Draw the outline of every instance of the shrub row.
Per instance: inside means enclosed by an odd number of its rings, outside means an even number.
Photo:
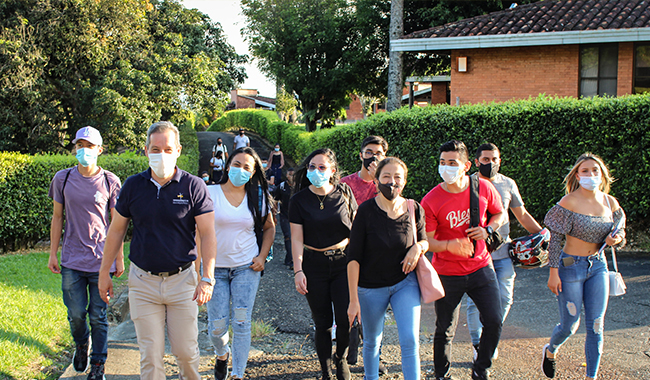
[[[4,200],[0,204],[0,252],[32,246],[40,240],[48,239],[52,212],[52,201],[48,196],[50,182],[57,171],[77,165],[77,161],[74,155],[37,155],[33,156],[10,152],[0,152],[0,199]],[[99,155],[98,165],[114,173],[124,182],[128,176],[138,173],[148,168],[148,161],[146,157],[130,152],[118,155]],[[183,153],[177,162],[179,167],[193,174],[198,172],[199,149],[196,134],[188,124],[180,127],[180,134]]]
[[[304,128],[279,121],[270,111],[230,111],[211,125],[210,130],[226,130],[242,126],[254,130],[270,141],[280,141],[283,151],[297,161],[314,149],[327,146],[336,151],[341,169],[347,173],[357,171],[360,165],[358,155],[360,142],[368,135],[374,134],[384,136],[390,145],[389,154],[403,159],[409,167],[409,180],[405,192],[406,196],[420,199],[441,180],[438,174],[438,147],[444,142],[455,138],[464,141],[471,153],[483,142],[492,142],[501,148],[502,162],[502,173],[516,180],[528,209],[535,218],[542,220],[547,210],[563,196],[563,179],[579,155],[588,151],[600,155],[609,166],[613,175],[617,180],[612,187],[612,195],[616,196],[627,213],[631,224],[641,226],[650,219],[650,198],[647,193],[650,176],[650,155],[646,149],[650,144],[650,95],[636,95],[617,98],[595,98],[585,99],[541,97],[522,101],[453,107],[444,105],[410,109],[404,108],[391,113],[381,113],[359,123],[306,133]]]

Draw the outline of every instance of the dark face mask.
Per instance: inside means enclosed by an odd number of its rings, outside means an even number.
[[[492,163],[486,164],[480,164],[479,167],[479,171],[482,176],[489,178],[493,178],[498,173],[500,166],[499,164],[495,164],[491,162]]]
[[[222,141],[217,141],[218,146],[219,145],[222,145]]]
[[[382,195],[388,200],[391,201],[395,199],[396,197],[400,195],[401,191],[401,187],[398,186],[391,182],[392,183],[383,184],[379,182],[377,186]]]
[[[244,131],[240,131],[239,135],[240,133],[240,135],[244,135]]]
[[[379,160],[374,156],[371,158],[363,158],[363,166],[367,169],[365,170],[369,170],[369,166],[374,162]]]

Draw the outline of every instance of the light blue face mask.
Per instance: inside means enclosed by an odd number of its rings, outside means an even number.
[[[230,167],[228,174],[230,180],[234,187],[240,187],[246,184],[250,180],[252,173],[238,167]]]
[[[317,169],[316,169],[312,171],[307,171],[307,175],[306,175],[309,180],[316,188],[320,188],[322,187],[329,182],[331,176],[331,172],[327,171],[326,172],[322,172]]]
[[[81,148],[77,150],[76,157],[78,161],[83,167],[87,167],[96,164],[98,156],[96,150],[87,148]]]

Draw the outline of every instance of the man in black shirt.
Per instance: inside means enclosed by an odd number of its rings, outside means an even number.
[[[284,264],[293,270],[293,262],[291,246],[291,237],[289,217],[289,200],[293,194],[294,180],[294,175],[295,173],[293,168],[288,168],[286,176],[286,180],[282,182],[276,188],[273,194],[276,201],[280,202],[280,224],[284,237],[284,241],[286,253]]]

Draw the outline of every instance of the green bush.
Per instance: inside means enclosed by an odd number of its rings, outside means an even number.
[[[3,201],[0,206],[0,251],[12,250],[32,246],[40,240],[48,239],[52,212],[52,201],[48,196],[50,182],[57,171],[77,165],[77,161],[74,155],[40,155],[32,156],[10,152],[0,152],[0,197]],[[148,161],[146,157],[130,152],[119,155],[99,155],[98,165],[116,174],[123,183],[129,176],[148,169]],[[198,140],[191,124],[185,123],[179,130],[183,151],[177,162],[178,167],[192,174],[197,174],[199,157]]]
[[[618,198],[632,225],[641,226],[650,219],[650,197],[646,196],[650,175],[650,155],[646,149],[650,144],[650,95],[634,95],[617,98],[594,98],[586,99],[541,97],[528,100],[454,107],[441,105],[409,109],[404,107],[394,112],[378,114],[358,123],[307,133],[304,128],[278,121],[260,122],[273,119],[260,111],[230,111],[212,124],[210,130],[227,130],[241,126],[255,130],[270,141],[281,141],[283,152],[298,161],[315,148],[328,147],[336,151],[342,172],[349,173],[358,170],[360,163],[358,156],[361,141],[368,135],[375,134],[385,137],[390,146],[389,155],[402,158],[409,167],[409,176],[405,196],[420,199],[441,180],[437,171],[439,145],[454,138],[464,141],[471,153],[483,142],[493,142],[502,150],[502,173],[516,180],[528,209],[534,217],[541,221],[549,208],[563,196],[563,179],[579,155],[587,151],[600,155],[606,162],[617,181],[613,184],[611,194]]]

